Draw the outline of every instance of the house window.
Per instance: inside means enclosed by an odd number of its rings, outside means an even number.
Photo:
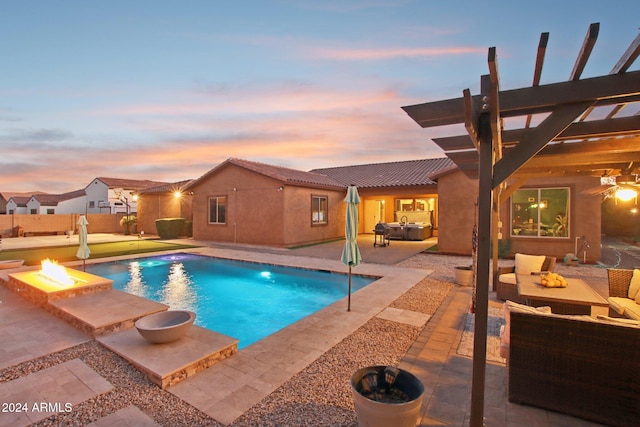
[[[311,214],[312,221],[312,225],[327,224],[328,220],[328,196],[320,196],[312,195]]]
[[[569,218],[570,194],[569,188],[538,188],[517,190],[511,198],[511,236],[526,237],[568,238],[570,229]]]
[[[38,210],[36,209],[30,209],[30,214],[33,214],[34,215],[38,213]]]
[[[95,201],[90,201],[89,204],[89,208],[95,208]]]
[[[55,210],[53,209],[47,209],[46,213],[49,214],[55,214]]]
[[[227,196],[219,196],[217,197],[209,197],[209,223],[214,224],[226,224],[226,214]]]

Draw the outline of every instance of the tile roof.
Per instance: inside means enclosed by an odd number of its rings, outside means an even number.
[[[91,181],[93,182],[96,179],[101,181],[110,188],[123,188],[129,190],[143,190],[152,187],[167,184],[166,182],[162,182],[147,180],[124,179],[122,178],[98,177]]]
[[[182,191],[186,189],[194,180],[190,179],[189,180],[185,180],[173,183],[169,183],[147,188],[141,191],[140,194],[161,193],[169,193],[177,191]]]
[[[349,166],[315,169],[310,172],[328,176],[346,186],[352,184],[362,188],[389,187],[424,185],[430,185],[435,184],[434,178],[443,171],[456,165],[447,157],[443,158],[425,159]]]
[[[21,207],[25,207],[27,206],[27,202],[30,200],[31,196],[13,196],[9,199],[11,199],[15,202],[17,206]]]
[[[47,205],[54,206],[58,204],[59,202],[72,199],[78,198],[87,195],[84,189],[81,190],[76,190],[71,192],[60,194],[34,194],[32,197],[39,201],[41,205]]]
[[[192,183],[191,185],[195,185],[223,168],[231,164],[272,178],[291,185],[337,188],[343,188],[346,186],[324,174],[303,171],[257,162],[234,158],[229,158]]]
[[[3,198],[8,201],[9,199],[19,197],[24,197],[29,198],[33,195],[40,194],[44,194],[43,192],[37,191],[35,192],[0,192],[0,198]]]

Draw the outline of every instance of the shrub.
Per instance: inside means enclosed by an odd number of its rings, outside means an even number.
[[[185,235],[185,230],[186,218],[162,218],[155,221],[157,233],[163,239],[171,239],[179,237]]]

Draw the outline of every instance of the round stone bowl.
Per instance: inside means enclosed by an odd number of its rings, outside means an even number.
[[[196,317],[195,313],[185,310],[170,310],[145,316],[135,322],[135,326],[139,333],[148,341],[155,344],[168,343],[179,339],[185,335],[191,327],[194,322]]]

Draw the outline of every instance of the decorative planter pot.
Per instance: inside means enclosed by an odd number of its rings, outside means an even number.
[[[454,268],[455,274],[455,280],[458,285],[463,286],[471,286],[473,278],[473,271],[472,267],[464,266],[459,266]]]
[[[387,382],[388,375],[386,371],[387,366],[371,366],[356,371],[351,378],[351,386],[359,427],[414,427],[419,419],[424,391],[424,387],[420,380],[412,374],[402,369],[392,368],[397,373],[389,386]]]

